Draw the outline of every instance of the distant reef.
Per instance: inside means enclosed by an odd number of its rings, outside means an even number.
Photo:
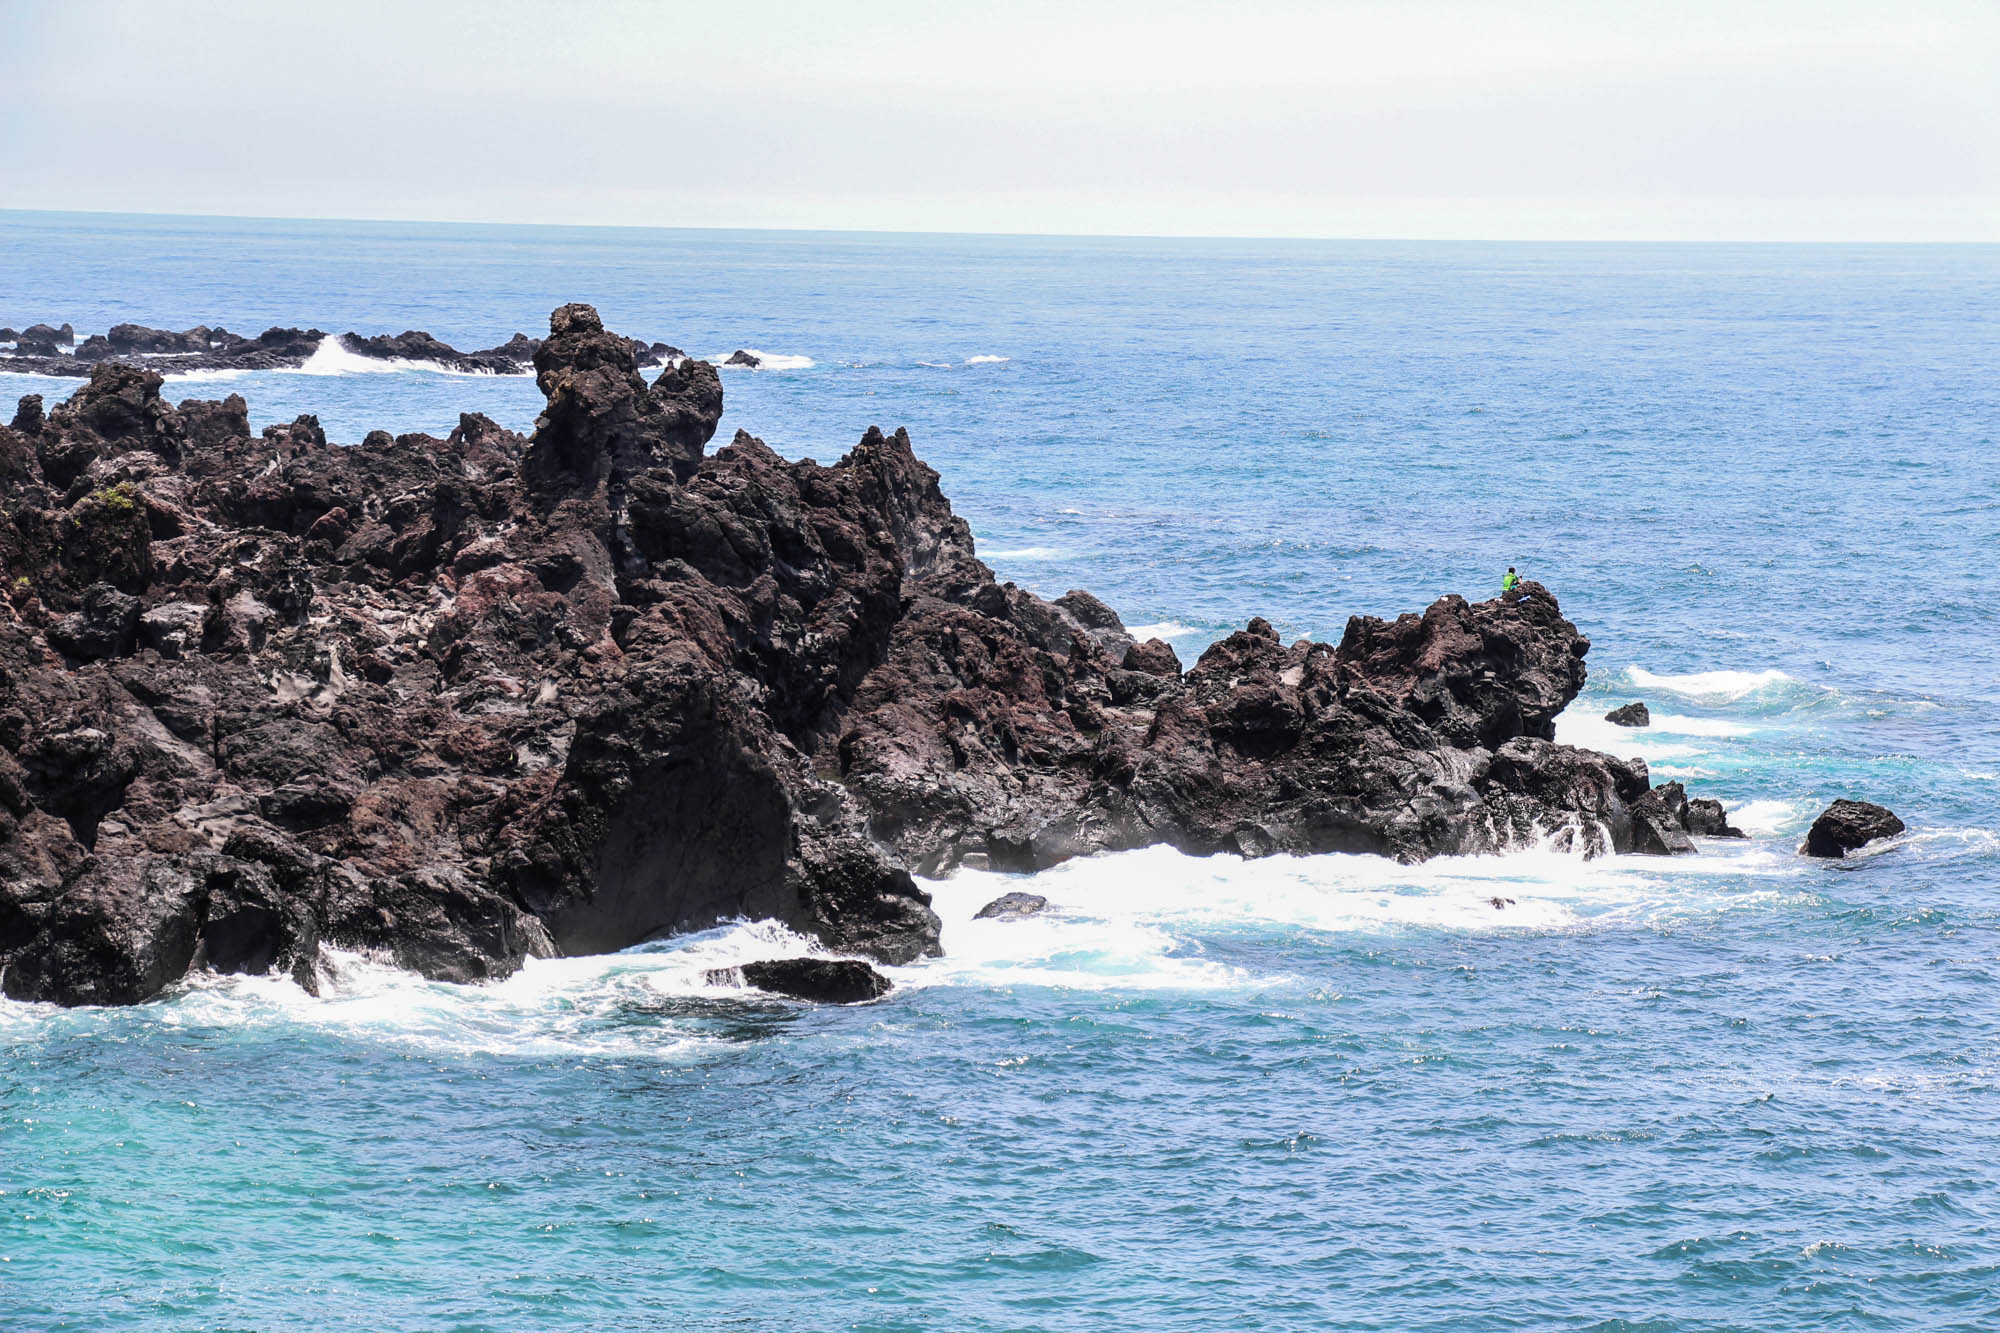
[[[540,341],[519,333],[499,346],[464,353],[424,331],[412,330],[395,335],[328,334],[316,328],[273,327],[254,337],[239,336],[224,328],[199,325],[180,332],[124,323],[78,341],[71,323],[56,328],[39,323],[24,330],[0,327],[0,360],[0,373],[21,373],[82,378],[90,376],[97,365],[122,361],[166,375],[199,372],[301,369],[327,347],[367,360],[410,363],[447,371],[475,374],[524,374],[531,370]],[[624,339],[637,367],[659,367],[684,358],[680,350],[664,343]]]
[[[713,365],[676,357],[648,384],[637,343],[605,331],[590,306],[568,305],[530,352],[546,407],[527,438],[470,414],[445,438],[376,432],[354,447],[331,446],[311,415],[253,436],[244,400],[166,402],[158,370],[110,360],[53,410],[26,397],[0,442],[0,984],[8,995],[67,1004],[140,1002],[195,969],[288,973],[312,989],[321,943],[373,950],[431,978],[502,977],[531,956],[601,952],[740,916],[779,919],[839,953],[898,964],[939,952],[939,921],[911,872],[1031,871],[1094,852],[1164,843],[1193,854],[1368,852],[1409,861],[1547,842],[1585,852],[1693,850],[1679,784],[1653,789],[1644,764],[1554,743],[1554,719],[1583,687],[1588,643],[1540,584],[1476,605],[1454,595],[1393,621],[1353,617],[1339,643],[1293,642],[1255,618],[1184,667],[1164,641],[1136,642],[1111,607],[1082,590],[1050,601],[994,577],[905,433],[870,430],[835,464],[785,460],[747,433],[710,454],[723,388]],[[371,345],[386,355],[439,354],[408,335]],[[310,333],[276,339],[272,355],[299,355]]]

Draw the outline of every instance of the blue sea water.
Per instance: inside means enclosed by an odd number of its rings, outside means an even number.
[[[65,1011],[0,1001],[0,1329],[1987,1329],[2000,1322],[2000,618],[1987,586],[2000,540],[2000,248],[1220,242],[695,232],[123,218],[0,213],[0,321],[430,331],[464,348],[540,331],[554,304],[589,299],[615,329],[708,355],[758,347],[784,368],[726,372],[727,418],[790,456],[838,457],[870,424],[907,425],[998,573],[1047,595],[1087,586],[1191,656],[1255,613],[1294,636],[1337,637],[1349,614],[1413,611],[1447,590],[1487,595],[1508,563],[1547,583],[1593,640],[1590,684],[1558,735],[1633,755],[1729,805],[1754,838],[1675,862],[1534,852],[1406,867],[1364,857],[1195,860],[1159,850],[1074,862],[1033,878],[1055,910],[1028,923],[973,922],[1005,877],[969,872],[935,885],[949,957],[898,971],[899,991],[874,1007],[811,1009],[702,988],[703,969],[781,948],[777,927],[747,922],[609,957],[544,961],[489,987],[433,985],[348,954],[320,1000],[273,978],[198,980],[136,1009]],[[258,425],[313,411],[344,442],[373,429],[446,431],[468,409],[525,430],[540,404],[531,378],[323,369],[170,383],[174,398],[243,393]],[[1812,813],[1837,795],[1887,802],[1911,827],[1887,849],[1832,867],[1793,854]],[[1654,727],[1627,733],[1595,719],[1633,697],[1652,705]],[[0,394],[66,395],[73,383],[0,375]]]

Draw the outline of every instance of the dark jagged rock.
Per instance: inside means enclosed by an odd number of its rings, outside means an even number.
[[[397,335],[364,337],[351,332],[340,336],[341,347],[354,354],[373,359],[411,361],[467,373],[514,374],[528,370],[539,343],[517,333],[509,343],[481,352],[463,353],[426,332],[413,330]]]
[[[1605,720],[1615,725],[1631,728],[1644,728],[1650,726],[1650,712],[1645,702],[1633,702],[1614,709],[1605,714]]]
[[[551,335],[534,353],[538,385],[548,400],[524,460],[524,470],[530,486],[553,496],[609,485],[621,491],[628,480],[648,469],[665,464],[683,482],[697,469],[720,412],[721,386],[712,367],[694,361],[669,369],[650,389],[639,375],[629,340],[606,332],[593,307],[576,303],[559,308],[551,318]]]
[[[975,913],[974,919],[1016,919],[1038,914],[1048,906],[1048,900],[1043,896],[1021,892],[1010,892],[986,904]]]
[[[1688,803],[1681,783],[1673,782],[1646,792],[1633,806],[1633,851],[1649,855],[1678,855],[1694,853],[1696,849],[1687,830]]]
[[[1036,870],[1075,855],[1164,842],[1194,854],[1363,851],[1413,858],[1497,849],[1549,834],[1602,852],[1631,846],[1629,806],[1647,787],[1643,767],[1552,743],[1553,719],[1582,686],[1587,645],[1542,587],[1532,600],[1470,604],[1454,596],[1394,623],[1355,617],[1339,646],[1299,641],[1288,648],[1262,619],[1212,646],[1183,678],[1165,645],[1131,647],[1117,660],[1074,611],[989,580],[961,527],[943,530],[932,572],[918,581],[885,661],[862,683],[840,744],[841,774],[871,811],[874,832],[927,874],[964,863],[1006,870]]]
[[[24,395],[18,402],[16,413],[11,424],[13,430],[29,437],[39,434],[44,418],[42,395],[36,394]]]
[[[1882,805],[1843,799],[1836,800],[1815,819],[1800,850],[1802,854],[1815,857],[1837,859],[1874,841],[1902,833],[1907,827],[1900,818]]]
[[[126,323],[113,326],[104,337],[109,349],[119,355],[175,353],[207,353],[211,348],[213,332],[206,326],[199,326],[181,333]]]
[[[1370,851],[1411,859],[1548,840],[1599,853],[1659,838],[1645,766],[1553,743],[1553,718],[1583,685],[1586,643],[1549,593],[1473,604],[1453,596],[1394,622],[1356,617],[1339,645],[1283,642],[1263,619],[1211,646],[1187,671],[1163,642],[1134,643],[1113,609],[1082,591],[1051,602],[993,578],[906,434],[872,430],[838,463],[788,462],[748,434],[707,455],[723,400],[715,367],[679,359],[647,384],[631,341],[605,331],[589,306],[563,306],[532,356],[548,405],[529,439],[469,414],[447,438],[382,433],[336,448],[310,415],[251,437],[244,401],[166,403],[158,373],[108,361],[45,420],[27,404],[0,439],[0,588],[0,962],[9,994],[72,1003],[142,1000],[193,967],[283,971],[310,985],[319,942],[375,949],[428,976],[464,981],[505,975],[529,955],[611,949],[745,915],[775,918],[841,952],[899,964],[938,951],[939,922],[910,873],[966,864],[1029,870],[1095,851],[1165,843],[1193,852]],[[289,355],[319,335],[281,329],[253,343],[213,329],[216,355]]]
[[[1695,798],[1688,800],[1684,823],[1687,831],[1694,836],[1741,839],[1747,836],[1743,831],[1729,824],[1726,813],[1719,801],[1711,798]]]
[[[729,366],[735,366],[749,368],[756,368],[762,365],[761,358],[745,349],[736,349],[722,364]]]
[[[737,970],[747,986],[788,997],[818,1003],[847,1004],[868,1002],[880,998],[893,988],[889,979],[863,961],[796,958],[747,963]]]

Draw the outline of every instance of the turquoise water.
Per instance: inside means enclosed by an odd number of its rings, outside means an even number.
[[[1549,584],[1594,642],[1591,684],[1558,735],[1630,753],[1726,802],[1756,837],[1676,863],[1532,853],[1407,868],[1365,858],[1196,860],[1157,850],[1069,864],[1033,878],[1057,909],[1036,922],[972,922],[1003,878],[967,872],[936,887],[949,957],[905,970],[884,1004],[817,1011],[702,988],[702,969],[784,948],[773,926],[749,922],[611,957],[541,963],[491,988],[435,986],[345,954],[324,1000],[272,979],[206,980],[131,1011],[0,1007],[0,1327],[30,1329],[1976,1329],[2000,1325],[2000,623],[1983,586],[2000,540],[2000,251],[1993,248],[1438,245],[1103,241],[224,222],[0,214],[0,321],[428,330],[464,347],[538,330],[557,302],[591,299],[615,328],[709,356],[754,346],[788,368],[727,373],[728,418],[791,455],[837,456],[870,424],[907,425],[998,572],[1046,594],[1086,585],[1191,655],[1254,613],[1295,635],[1337,636],[1348,613],[1413,610],[1447,590],[1484,594],[1510,562]],[[259,424],[316,411],[333,437],[450,426],[467,409],[525,429],[540,403],[531,380],[402,370],[176,382],[173,397],[244,393]],[[1831,868],[1792,855],[1810,815],[1836,794],[1890,803],[1912,826],[1890,849]],[[1652,731],[1624,733],[1593,720],[1631,697],[1653,706]],[[71,386],[0,375],[0,399]]]

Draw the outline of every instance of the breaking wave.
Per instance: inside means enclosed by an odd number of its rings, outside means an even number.
[[[1793,683],[1796,679],[1782,670],[1772,669],[1755,672],[1725,669],[1679,674],[1656,673],[1636,665],[1626,667],[1624,677],[1636,688],[1667,692],[1701,700],[1719,702],[1733,701],[1778,686]]]
[[[747,347],[740,349],[759,359],[759,364],[754,367],[727,364],[728,359],[737,349],[707,359],[719,369],[730,370],[793,370],[814,368],[816,362],[809,356],[765,352],[759,349]]]
[[[1127,627],[1127,632],[1134,638],[1143,642],[1149,639],[1155,638],[1170,640],[1199,634],[1203,632],[1199,627],[1191,626],[1172,621],[1164,621],[1151,624]]]
[[[414,371],[471,378],[489,378],[497,376],[519,377],[530,376],[534,373],[530,367],[516,372],[459,369],[434,361],[402,358],[384,359],[359,355],[344,346],[337,335],[328,335],[322,339],[310,357],[299,367],[273,372],[319,376],[336,376],[404,373]]]

